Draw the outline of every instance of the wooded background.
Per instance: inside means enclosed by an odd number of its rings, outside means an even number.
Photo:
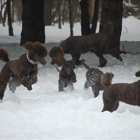
[[[140,0],[0,0],[0,23],[4,26],[8,23],[9,31],[9,35],[12,36],[14,35],[14,30],[12,26],[12,22],[22,23],[21,40],[20,44],[22,45],[27,41],[40,41],[41,43],[45,43],[45,26],[58,24],[58,28],[62,28],[65,23],[70,23],[70,35],[73,35],[73,27],[75,22],[81,22],[81,35],[86,35],[91,34],[96,32],[97,21],[101,22],[100,23],[100,31],[98,32],[103,32],[103,27],[105,23],[109,20],[113,22],[114,28],[113,36],[111,37],[108,50],[112,48],[112,46],[118,50],[119,50],[120,38],[122,26],[122,18],[126,18],[129,16],[134,16],[139,19],[140,17]]]

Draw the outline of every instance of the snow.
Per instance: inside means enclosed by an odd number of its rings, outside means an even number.
[[[101,111],[103,107],[102,96],[103,91],[100,91],[99,97],[94,98],[91,88],[84,90],[85,74],[87,70],[83,66],[76,67],[75,72],[77,77],[77,81],[74,85],[74,90],[72,91],[67,88],[64,92],[58,92],[58,72],[54,66],[49,64],[51,60],[49,56],[46,57],[47,62],[46,66],[39,65],[38,82],[33,86],[33,90],[29,91],[23,86],[18,87],[15,94],[11,93],[7,87],[3,101],[0,104],[0,139],[26,139],[74,139],[78,139],[113,140],[111,139],[119,140],[140,139],[139,127],[140,129],[140,107],[136,106],[132,106],[121,102],[118,110],[112,113],[107,111],[102,113]],[[130,55],[132,54],[121,54],[123,61],[122,63],[109,55],[104,55],[108,62],[105,68],[99,68],[104,72],[113,72],[114,74],[113,83],[130,83],[139,80],[139,78],[135,77],[135,73],[140,69],[140,54]],[[121,47],[125,45],[125,50],[134,53],[139,52],[140,42],[140,20],[138,20],[133,17],[123,19],[123,24],[121,39]],[[8,51],[9,56],[11,60],[16,59],[22,54],[26,52],[19,44],[20,40],[21,26],[15,22],[13,26],[15,37],[8,37],[8,27],[3,27],[0,24],[0,46]],[[58,46],[59,42],[65,39],[69,36],[69,24],[64,24],[61,29],[57,29],[57,25],[53,26],[46,26],[46,41],[45,45],[48,51],[54,46]],[[92,53],[82,54],[81,58],[85,59],[87,64],[91,67],[97,67],[99,62],[97,57]],[[79,22],[74,25],[74,35],[80,35],[81,30]],[[65,55],[65,59],[71,59],[71,55]],[[0,61],[0,69],[2,69],[4,62]]]

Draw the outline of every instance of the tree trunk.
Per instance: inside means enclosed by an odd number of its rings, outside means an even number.
[[[7,1],[7,8],[8,20],[9,34],[9,36],[13,36],[14,35],[13,32],[12,22],[11,13],[11,6],[10,2],[12,1],[8,0]]]
[[[123,0],[102,0],[102,8],[101,17],[100,32],[103,32],[103,28],[104,24],[108,21],[111,21],[112,22],[114,26],[113,35],[110,37],[109,42],[108,50],[117,49],[119,52],[120,50],[120,39],[122,28],[122,22],[123,6]]]
[[[73,36],[73,25],[72,14],[71,1],[72,0],[69,0],[69,13],[70,25],[70,36]]]
[[[58,28],[61,29],[62,28],[61,23],[61,1],[58,1]]]
[[[67,1],[64,1],[63,5],[62,16],[62,18],[63,16],[62,21],[63,26],[65,21],[66,16],[65,11],[66,13],[67,5]]]
[[[44,12],[44,19],[45,25],[52,25],[52,12],[53,0],[44,0],[45,4],[43,5],[45,5]]]
[[[94,9],[94,14],[92,20],[91,34],[95,33],[96,31],[97,24],[98,20],[99,8],[99,6],[100,0],[95,0]]]
[[[7,12],[7,2],[4,2],[2,5],[2,0],[1,1],[1,7],[0,14],[1,22],[3,25],[4,27],[5,25]]]
[[[42,43],[45,43],[45,34],[44,17],[44,0],[22,0],[23,9],[22,18],[22,27],[21,38],[20,45],[22,45],[27,41],[31,41],[33,42],[38,41]]]
[[[15,0],[12,0],[12,22],[14,22],[14,10],[15,4]]]
[[[81,0],[80,4],[81,8],[81,27],[82,35],[86,35],[90,34],[90,22],[89,7],[89,0]]]

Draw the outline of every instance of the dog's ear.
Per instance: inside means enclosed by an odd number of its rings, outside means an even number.
[[[23,46],[26,50],[31,51],[35,50],[34,49],[34,46],[32,42],[28,42],[28,41],[24,44],[23,45]]]
[[[81,62],[82,66],[83,64],[85,61],[86,60],[82,58]]]
[[[70,61],[72,65],[73,69],[75,69],[75,63],[76,65],[75,61],[71,60]]]
[[[67,61],[65,59],[62,55],[61,60],[61,62],[64,63]]]
[[[47,51],[45,47],[38,41],[37,41],[33,43],[33,48],[35,49],[31,51],[35,51],[33,52],[35,53],[39,56],[46,57],[47,55]]]
[[[114,76],[114,74],[112,73],[110,73],[110,77],[113,78]]]
[[[49,52],[49,56],[51,57],[55,56],[58,51],[58,47],[55,47],[51,48]]]

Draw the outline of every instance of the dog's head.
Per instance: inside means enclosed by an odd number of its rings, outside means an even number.
[[[32,59],[37,62],[42,63],[40,64],[44,65],[48,62],[46,62],[45,58],[47,55],[47,50],[46,49],[40,42],[36,41],[37,42],[27,42],[22,46],[27,50],[28,50],[29,53],[31,58]]]
[[[62,61],[62,66],[67,74],[70,75],[75,67],[75,62],[72,60],[68,60],[68,61],[63,58]]]
[[[103,87],[107,87],[107,86],[111,85],[113,77],[114,77],[114,74],[112,73],[107,72],[107,73],[101,75],[101,85],[102,83]]]
[[[54,47],[49,51],[49,55],[52,59],[51,62],[52,66],[53,64],[57,64],[57,66],[62,66],[62,61],[63,57],[62,53],[59,49],[58,47]]]
[[[8,54],[6,50],[2,49],[0,49],[0,60],[5,61],[3,62],[8,62],[9,60]]]

